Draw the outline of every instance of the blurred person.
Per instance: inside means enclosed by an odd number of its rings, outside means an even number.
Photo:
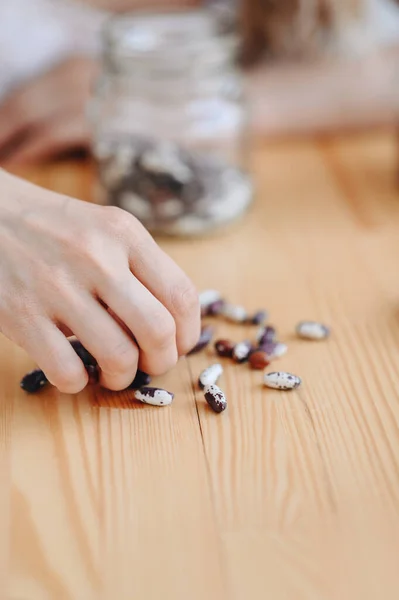
[[[397,123],[399,115],[399,0],[277,0],[248,0],[243,4],[242,21],[243,43],[243,57],[246,64],[256,65],[248,79],[249,88],[254,108],[254,128],[269,134],[310,133]]]
[[[243,41],[242,57],[245,64],[253,66],[246,77],[253,107],[253,126],[259,132],[274,134],[321,131],[337,128],[392,123],[397,119],[399,100],[399,7],[394,0],[260,0],[216,0],[217,5],[235,8]],[[89,147],[90,135],[85,109],[98,68],[100,30],[111,11],[123,11],[138,8],[215,4],[215,0],[157,0],[13,0],[13,3],[0,3],[0,163],[7,166],[44,159],[69,149]]]
[[[176,6],[193,6],[198,3],[194,0],[94,0],[14,0],[0,3],[0,165],[12,166],[46,158],[71,149],[89,147],[90,135],[85,109],[98,69],[100,49],[100,34],[103,24],[112,15],[108,8],[115,12],[131,8],[145,9],[152,6],[170,6],[171,2]]]

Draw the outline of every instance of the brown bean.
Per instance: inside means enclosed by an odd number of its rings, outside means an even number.
[[[252,369],[256,369],[259,370],[263,369],[267,366],[269,365],[269,356],[266,352],[258,350],[252,353],[249,358],[249,362]]]
[[[222,340],[218,340],[216,341],[214,346],[217,354],[222,357],[226,357],[230,358],[233,356],[233,352],[235,345],[235,343],[229,340],[223,339]]]

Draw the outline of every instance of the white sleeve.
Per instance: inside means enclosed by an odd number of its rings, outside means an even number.
[[[99,37],[104,20],[108,17],[107,13],[95,10],[74,0],[13,0],[0,3],[0,98],[6,94],[12,87],[42,72],[69,55],[80,53],[93,55],[99,52]]]

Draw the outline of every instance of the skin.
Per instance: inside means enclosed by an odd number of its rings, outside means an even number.
[[[131,383],[138,367],[153,375],[161,374],[174,366],[179,356],[187,353],[197,342],[200,331],[200,311],[197,293],[192,283],[180,269],[156,244],[149,234],[134,217],[116,208],[92,205],[44,190],[14,177],[0,170],[0,331],[28,352],[53,384],[65,393],[77,393],[86,386],[88,379],[84,367],[67,340],[66,335],[75,334],[98,361],[102,372],[101,383],[111,390],[122,390]]]
[[[358,127],[397,124],[397,67],[399,55],[399,45],[372,53],[354,61],[331,61],[313,56],[312,61],[261,62],[247,74],[247,92],[251,101],[253,130],[269,135],[304,134]],[[69,150],[80,149],[88,150],[90,146],[90,130],[85,111],[99,67],[97,60],[79,56],[67,60],[13,92],[0,106],[0,164],[8,168],[40,161]],[[302,13],[297,7],[306,5],[289,1],[278,3],[267,12],[267,23],[265,19],[264,5],[259,0],[248,0],[242,4],[242,30],[245,47],[255,45],[249,52],[253,59],[265,49],[264,26],[276,32],[280,31],[273,23],[276,18],[284,30]],[[88,4],[115,12],[152,7],[163,8],[170,5],[170,0],[85,0]],[[359,0],[344,2],[319,0],[315,5],[329,7],[327,21],[337,19],[337,13],[349,16],[357,9]],[[202,3],[197,0],[174,0],[174,7],[194,7]],[[319,13],[320,26],[324,24],[323,13]],[[370,93],[371,89],[379,92]]]
[[[261,64],[247,75],[247,91],[251,101],[252,126],[255,131],[268,135],[300,134],[384,125],[397,124],[397,68],[399,53],[399,46],[386,49],[357,61],[340,62],[334,63],[322,60],[311,63]],[[95,60],[75,57],[66,61],[14,93],[0,106],[0,165],[7,168],[13,168],[47,159],[70,150],[90,148],[90,131],[85,112],[98,66]],[[370,89],[379,90],[374,94],[369,94]]]
[[[86,108],[98,70],[97,60],[83,57],[73,57],[63,62],[33,81],[28,82],[10,95],[0,106],[0,161],[4,167],[12,167],[46,159],[63,152],[78,149],[88,149],[90,142],[90,127],[86,117]]]

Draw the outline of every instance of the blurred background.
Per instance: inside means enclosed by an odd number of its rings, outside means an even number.
[[[257,132],[275,136],[390,125],[396,121],[399,111],[399,4],[394,0],[241,0],[221,0],[204,4],[213,6],[240,35],[240,62],[245,72],[245,82],[251,105],[251,127]],[[0,3],[0,163],[5,166],[41,160],[72,149],[87,149],[91,140],[86,116],[86,106],[97,74],[101,51],[100,33],[110,14],[152,8],[195,7],[201,4],[195,0],[180,2],[137,0],[15,0]]]

